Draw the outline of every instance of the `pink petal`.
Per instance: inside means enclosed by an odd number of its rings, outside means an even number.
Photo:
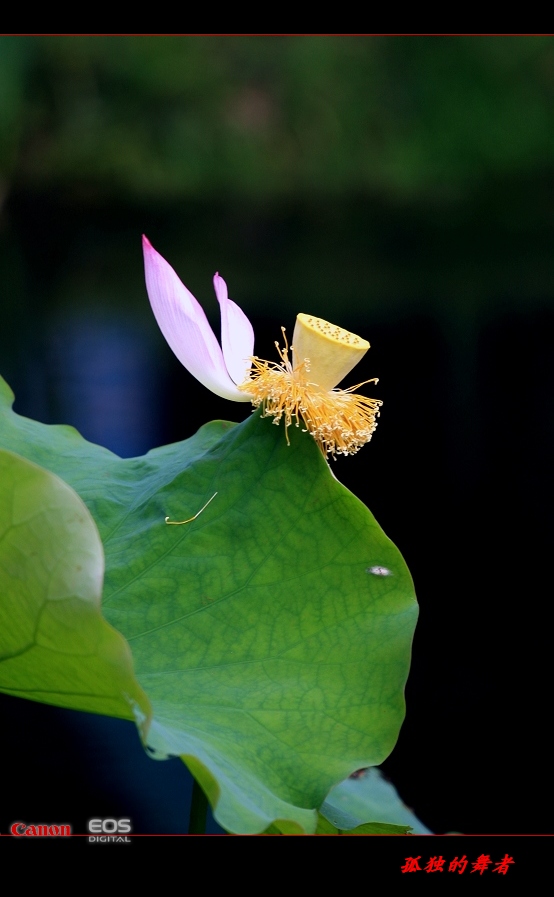
[[[213,280],[216,295],[220,305],[221,315],[221,335],[223,355],[227,370],[233,381],[238,384],[243,383],[248,377],[254,350],[254,332],[250,321],[238,305],[228,298],[227,286],[223,278],[216,273]]]
[[[181,362],[193,376],[214,393],[224,398],[236,401],[248,401],[250,397],[238,390],[228,374],[220,346],[200,305],[180,280],[174,270],[152,246],[147,238],[143,235],[143,248],[147,291],[154,314],[161,330],[170,347]]]

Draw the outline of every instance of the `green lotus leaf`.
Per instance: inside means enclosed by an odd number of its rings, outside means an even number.
[[[280,831],[316,832],[318,809],[331,788],[359,768],[378,764],[393,750],[404,715],[404,694],[417,611],[411,578],[401,555],[380,528],[367,508],[336,480],[311,436],[291,426],[288,445],[283,429],[256,413],[240,426],[214,421],[185,442],[156,449],[141,458],[123,459],[85,441],[70,427],[47,427],[17,416],[11,409],[11,393],[4,387],[0,409],[0,443],[58,474],[77,491],[93,515],[105,546],[106,568],[103,610],[107,620],[125,636],[131,646],[137,679],[153,706],[147,746],[159,757],[181,755],[206,792],[221,826],[232,832],[262,832],[274,823]],[[196,518],[181,526],[165,525],[166,515],[172,522]]]
[[[402,801],[393,785],[383,775],[378,768],[363,769],[355,776],[350,777],[332,789],[320,809],[321,814],[337,827],[346,830],[352,830],[361,825],[377,819],[381,823],[409,827],[414,834],[431,834],[431,832]]]
[[[58,477],[17,455],[0,448],[0,689],[9,694],[70,708],[126,718],[145,724],[150,714],[149,702],[134,678],[130,648],[125,640],[101,615],[100,604],[104,567],[103,549],[95,524],[85,505],[70,487]]]

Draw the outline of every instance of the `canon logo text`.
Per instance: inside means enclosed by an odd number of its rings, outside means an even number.
[[[23,822],[14,822],[10,828],[11,835],[18,837],[22,836],[39,837],[71,837],[71,826],[66,824],[61,825],[55,824],[27,824]]]

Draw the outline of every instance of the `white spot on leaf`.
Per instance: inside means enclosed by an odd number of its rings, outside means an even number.
[[[391,570],[383,566],[376,565],[366,568],[366,573],[381,576],[388,576],[393,575]]]

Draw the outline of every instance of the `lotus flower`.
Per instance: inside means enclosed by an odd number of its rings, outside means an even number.
[[[220,308],[222,345],[220,346],[200,305],[169,265],[144,236],[143,245],[147,292],[158,324],[170,347],[187,370],[216,395],[235,401],[251,401],[255,408],[262,407],[263,416],[272,416],[276,425],[284,418],[285,430],[294,422],[297,427],[302,421],[325,455],[352,454],[370,440],[376,426],[381,401],[353,393],[363,384],[344,390],[334,388],[358,362],[369,348],[369,343],[356,335],[316,317],[298,314],[290,352],[283,327],[284,349],[275,343],[281,362],[268,362],[253,356],[254,334],[248,318],[229,297],[225,281],[216,272],[213,281]]]

